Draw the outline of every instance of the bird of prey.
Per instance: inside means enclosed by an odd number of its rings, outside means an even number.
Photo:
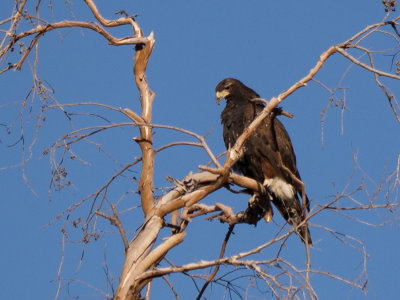
[[[233,170],[241,173],[246,176],[254,179],[265,187],[274,205],[289,224],[296,227],[304,220],[305,216],[299,198],[302,194],[301,179],[296,164],[296,158],[290,138],[282,123],[275,117],[280,111],[279,107],[268,116],[262,122],[244,143],[241,156],[233,166]],[[258,94],[238,80],[231,78],[225,78],[216,87],[216,95],[218,105],[221,99],[226,99],[226,105],[221,114],[221,122],[223,126],[223,137],[225,145],[228,150],[233,147],[237,139],[264,108],[264,103]],[[297,228],[296,233],[300,236],[302,241],[312,245],[310,233],[307,225],[303,224]],[[269,222],[272,218],[272,209],[267,202],[264,206],[264,219]],[[309,201],[305,195],[307,208],[309,211]]]

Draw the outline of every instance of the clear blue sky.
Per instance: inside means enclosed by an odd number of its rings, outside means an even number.
[[[219,115],[223,107],[215,104],[214,87],[224,77],[236,77],[267,99],[277,95],[304,76],[315,64],[320,54],[332,45],[344,41],[366,26],[380,21],[385,13],[380,1],[108,1],[96,1],[105,18],[115,18],[114,13],[122,9],[131,14],[139,14],[137,20],[146,35],[154,31],[156,42],[147,73],[150,86],[156,94],[153,111],[153,122],[181,127],[203,135],[213,128],[206,141],[216,154],[224,151]],[[336,191],[342,191],[353,174],[353,154],[357,154],[360,167],[367,175],[363,181],[370,193],[374,193],[374,186],[394,170],[400,150],[400,128],[383,94],[369,73],[354,66],[346,72],[350,63],[336,53],[315,78],[331,88],[344,87],[347,108],[342,117],[340,108],[329,108],[324,124],[324,144],[321,143],[321,111],[328,106],[330,94],[315,83],[311,83],[288,98],[283,104],[284,109],[295,115],[294,119],[282,119],[292,138],[300,171],[313,207],[327,203]],[[112,162],[95,144],[83,143],[71,149],[90,165],[83,165],[77,159],[66,161],[68,176],[73,185],[59,193],[53,191],[49,202],[50,166],[51,155],[41,155],[56,140],[70,130],[68,120],[63,113],[54,111],[47,115],[24,173],[20,167],[0,171],[1,212],[0,283],[0,299],[53,299],[57,289],[57,273],[62,254],[60,231],[64,224],[64,217],[47,228],[43,228],[63,210],[103,185],[120,167]],[[47,33],[40,41],[38,77],[55,91],[54,97],[61,103],[96,102],[139,111],[138,95],[132,75],[134,51],[132,46],[110,47],[104,39],[86,30],[70,29]],[[321,299],[396,299],[400,282],[398,250],[400,246],[397,213],[383,210],[370,212],[350,212],[345,215],[374,224],[386,224],[380,227],[368,226],[327,210],[310,221],[313,225],[324,226],[363,241],[367,254],[367,295],[331,279],[315,275],[310,279]],[[104,261],[117,282],[122,262],[123,245],[115,229],[101,219],[97,225],[102,239],[87,245],[81,266],[82,245],[76,242],[82,237],[81,230],[68,226],[69,237],[61,276],[67,279],[76,278],[106,292],[107,284],[104,273]],[[23,101],[33,83],[28,60],[20,72],[8,72],[0,77],[0,124],[14,124],[9,133],[4,126],[0,126],[0,167],[20,164],[22,143],[9,147],[18,141],[20,133],[17,105],[2,107],[6,103]],[[359,244],[353,242],[357,249],[351,249],[320,228],[311,226],[315,246],[311,251],[312,267],[353,280],[359,275],[363,267]],[[189,228],[184,243],[169,254],[168,258],[178,264],[217,258],[227,225],[198,218]],[[156,187],[170,187],[164,176],[183,178],[187,173],[208,162],[205,152],[196,148],[180,147],[161,152],[156,159]],[[139,149],[131,138],[139,134],[136,128],[124,127],[93,137],[92,141],[101,144],[101,148],[123,165],[140,155]],[[238,225],[228,245],[227,255],[245,251],[272,238],[284,222],[276,212],[275,225],[260,223],[257,227]],[[119,210],[139,206],[136,184],[127,178],[112,187],[107,201],[114,203],[123,196]],[[29,156],[28,146],[32,143],[41,102],[34,98],[31,116],[24,112],[25,156]],[[233,206],[236,212],[246,207],[247,198],[220,191],[205,199],[205,203],[223,202]],[[304,248],[294,235],[288,241],[283,254],[300,268],[304,267]],[[65,280],[60,297],[86,296],[97,299],[99,294],[76,280],[69,285]],[[169,279],[177,285],[180,299],[192,299],[196,294],[191,281],[179,275]],[[159,129],[154,136],[155,148],[173,141],[189,141],[190,137]],[[122,214],[122,220],[131,234],[141,225],[142,214],[139,208]],[[115,113],[87,107],[83,110],[67,109],[71,113],[97,113],[116,123],[128,121]],[[106,124],[104,120],[94,116],[73,115],[76,128]],[[160,281],[152,288],[153,299],[173,299],[173,295],[165,283]],[[363,44],[372,50],[388,49],[395,46],[386,35]],[[71,8],[78,20],[93,20],[88,11],[79,1],[74,1]],[[57,20],[72,19],[65,4],[55,3],[54,15]],[[1,1],[0,19],[10,16],[13,1]],[[378,66],[390,72],[391,56],[379,56]],[[352,178],[348,192],[357,187],[363,175],[358,169]],[[263,294],[255,289],[249,289],[249,299],[270,298],[270,294]],[[85,205],[71,216],[73,220],[86,217],[89,205]],[[384,80],[396,95],[400,95],[399,82]],[[355,201],[367,204],[369,200],[364,191],[354,195]],[[274,257],[276,248],[264,250],[258,257],[265,259]],[[117,37],[129,34],[129,29],[110,29]],[[214,285],[214,299],[222,299],[224,290]],[[140,169],[137,165],[128,176],[138,178]],[[378,203],[386,202],[385,192],[378,196]],[[52,20],[48,11],[41,14],[43,19]],[[349,200],[343,200],[342,206],[355,205]],[[400,201],[392,192],[389,201]],[[240,283],[246,288],[246,281]]]

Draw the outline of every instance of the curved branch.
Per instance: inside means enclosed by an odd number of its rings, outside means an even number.
[[[400,80],[400,76],[396,76],[396,75],[385,72],[382,71],[363,63],[355,58],[347,52],[342,48],[337,46],[335,46],[335,50],[341,54],[355,64],[371,72],[380,76],[384,76],[390,78],[398,80]]]
[[[220,169],[220,165],[217,159],[208,146],[206,142],[204,137],[191,131],[181,128],[173,126],[167,125],[152,124],[136,122],[136,120],[140,120],[138,115],[130,110],[128,109],[124,109],[125,113],[133,120],[135,121],[137,126],[141,126],[154,128],[158,128],[174,130],[194,137],[200,141],[203,147],[211,159],[214,164]]]

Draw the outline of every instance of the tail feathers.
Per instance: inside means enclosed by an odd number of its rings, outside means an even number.
[[[296,233],[298,234],[301,239],[303,243],[306,243],[307,240],[308,245],[312,246],[312,241],[310,232],[307,225],[305,224],[298,228]]]
[[[290,199],[281,199],[273,195],[273,202],[276,207],[281,214],[288,223],[294,227],[297,227],[296,232],[303,242],[312,245],[312,241],[310,232],[307,223],[299,226],[297,225],[301,224],[304,220],[302,208],[298,199],[297,195]]]
[[[285,214],[289,218],[285,218],[289,224],[296,228],[296,232],[298,236],[299,236],[303,243],[308,243],[311,247],[312,245],[312,241],[310,232],[307,224],[303,224],[299,226],[304,220],[303,215],[302,217],[301,211],[296,211],[294,214],[294,210],[290,210],[290,214]]]

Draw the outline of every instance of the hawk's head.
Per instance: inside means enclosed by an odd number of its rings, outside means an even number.
[[[247,101],[253,98],[258,98],[259,95],[239,81],[239,80],[231,78],[226,78],[219,83],[216,87],[215,92],[216,90],[216,101],[218,105],[222,99],[228,99],[232,98],[243,101]]]

